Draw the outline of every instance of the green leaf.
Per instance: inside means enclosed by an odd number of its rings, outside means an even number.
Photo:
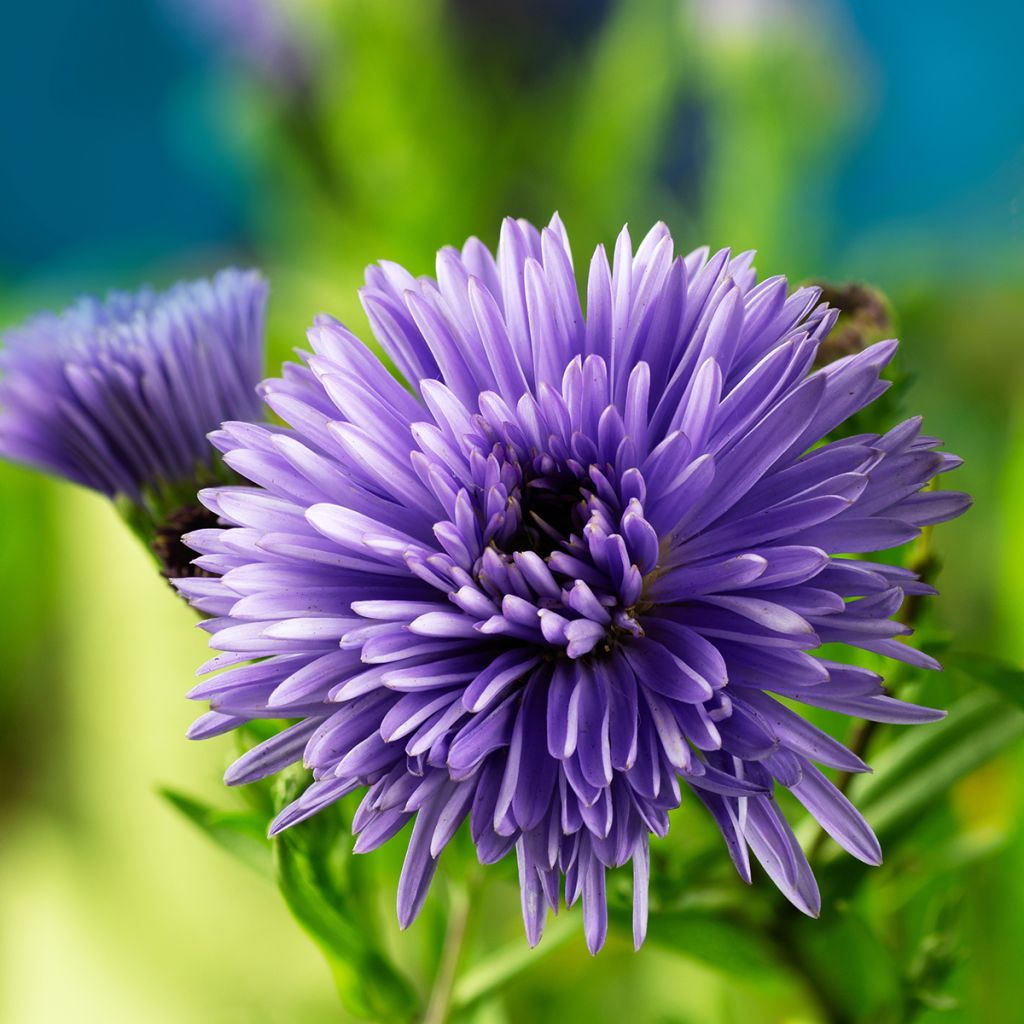
[[[310,846],[286,832],[273,839],[274,858],[279,888],[292,914],[321,950],[330,966],[342,1004],[349,1013],[361,1019],[397,1023],[414,1020],[419,1010],[419,1001],[410,983],[374,944],[374,928],[362,924],[349,910],[336,885],[325,877],[325,865],[320,854],[309,855]]]
[[[295,919],[319,947],[331,969],[342,1005],[353,1016],[372,1021],[400,1022],[412,1020],[419,1011],[419,999],[408,980],[382,951],[378,939],[377,922],[371,904],[372,895],[361,882],[356,857],[349,851],[341,806],[335,805],[277,835],[272,841],[273,861],[278,887]],[[309,772],[297,765],[278,774],[271,788],[274,814],[294,801],[309,783]]]
[[[234,812],[221,810],[169,787],[162,787],[159,791],[161,796],[202,831],[220,847],[269,879],[274,877],[270,844],[266,834],[266,820],[251,812]]]
[[[532,950],[524,940],[518,939],[491,954],[467,970],[456,983],[453,993],[452,1008],[462,1009],[495,995],[517,976],[534,966],[563,945],[574,935],[581,935],[581,927],[578,914],[563,913],[546,928],[542,942]]]
[[[780,975],[781,962],[767,939],[755,928],[740,924],[722,914],[705,911],[680,910],[650,914],[647,940],[734,977],[744,978],[757,985],[769,985]],[[615,922],[631,928],[623,915],[621,922],[616,914]]]
[[[848,907],[828,910],[820,920],[792,917],[784,938],[793,955],[794,965],[828,1013],[828,1020],[839,1022],[895,1023],[903,1020],[904,987],[900,962],[882,942],[864,918]]]
[[[958,700],[942,722],[917,728],[904,734],[875,758],[874,775],[857,777],[851,785],[851,798],[868,818],[885,847],[887,839],[912,823],[943,797],[949,788],[980,766],[999,754],[1024,735],[1024,713],[991,694],[979,691]]]
[[[965,956],[961,943],[961,893],[947,889],[945,893],[932,901],[932,925],[921,938],[908,965],[907,975],[910,1009],[952,1010],[958,1006],[958,1000],[949,990],[950,978]]]
[[[952,652],[943,657],[946,669],[972,681],[982,683],[1008,699],[1018,707],[1024,709],[1024,670],[993,656],[964,652]]]

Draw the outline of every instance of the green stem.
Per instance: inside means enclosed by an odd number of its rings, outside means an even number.
[[[450,889],[450,910],[443,948],[422,1024],[446,1024],[449,1018],[457,970],[466,935],[472,899],[466,889],[452,885]]]

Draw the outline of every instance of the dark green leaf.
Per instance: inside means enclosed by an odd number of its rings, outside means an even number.
[[[1008,699],[1018,707],[1024,709],[1024,670],[990,655],[961,652],[953,652],[945,655],[944,663],[947,670],[989,687]]]
[[[932,925],[920,939],[907,970],[911,1009],[921,1008],[943,1010],[956,1009],[957,999],[948,990],[950,977],[965,955],[959,941],[961,895],[955,891],[948,890],[934,902]]]
[[[651,914],[647,940],[734,977],[743,978],[758,984],[769,984],[779,973],[781,964],[770,943],[753,928],[740,924],[725,916],[707,911],[683,910]],[[628,922],[624,919],[616,922],[628,928]]]
[[[837,1022],[871,1022],[875,1024],[902,1021],[904,995],[900,962],[881,941],[865,920],[848,907],[827,910],[820,921],[793,917],[784,940],[792,951],[794,964],[828,1013],[829,1020]]]

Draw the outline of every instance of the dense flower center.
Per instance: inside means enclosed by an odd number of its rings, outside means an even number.
[[[457,566],[451,571],[451,600],[468,615],[486,620],[481,631],[539,645],[546,655],[557,653],[573,658],[610,652],[624,637],[644,635],[637,617],[645,573],[653,569],[657,554],[657,536],[643,517],[644,482],[636,466],[627,466],[629,451],[603,458],[602,445],[578,431],[544,432],[552,426],[541,419],[537,425],[543,444],[530,443],[517,428],[478,415],[463,442],[464,453],[451,453],[449,463],[459,484],[449,503],[453,518],[435,524],[434,532]]]
[[[532,466],[523,472],[523,480],[518,490],[518,495],[509,499],[519,503],[519,529],[507,540],[500,538],[505,550],[509,552],[532,550],[544,556],[549,555],[572,537],[580,534],[586,521],[587,503],[591,493],[587,479],[579,480],[573,474],[550,467],[548,456],[537,456]]]

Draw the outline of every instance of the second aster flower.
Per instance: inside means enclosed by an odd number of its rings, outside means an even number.
[[[936,663],[896,638],[911,631],[892,619],[906,595],[932,592],[908,570],[841,555],[892,548],[964,510],[964,495],[923,488],[959,462],[910,420],[887,432],[818,443],[888,386],[879,378],[897,345],[887,341],[813,372],[816,353],[836,318],[813,287],[789,292],[783,277],[756,282],[751,253],[675,256],[668,229],[657,225],[635,251],[624,230],[610,264],[601,248],[591,261],[584,318],[564,228],[557,217],[546,230],[506,220],[496,259],[478,240],[438,254],[436,279],[414,277],[391,263],[370,269],[363,299],[374,333],[412,389],[407,391],[351,332],[325,316],[309,332],[313,355],[263,386],[265,399],[287,428],[227,423],[214,439],[229,465],[254,484],[206,491],[202,499],[230,528],[199,531],[189,537],[211,579],[182,581],[227,669],[191,692],[213,706],[192,733],[211,736],[257,717],[298,721],[243,756],[227,773],[230,784],[257,780],[302,759],[315,780],[272,824],[276,833],[357,789],[367,789],[354,821],[357,851],[370,851],[413,823],[397,898],[400,922],[408,925],[422,905],[440,853],[467,816],[480,859],[491,863],[516,850],[528,939],[539,940],[548,908],[582,899],[587,943],[596,952],[606,937],[605,870],[633,862],[636,944],[645,933],[650,835],[664,836],[686,790],[708,807],[742,876],[749,879],[751,851],[791,902],[810,915],[820,908],[814,876],[773,794],[786,786],[849,853],[872,864],[881,858],[872,830],[818,767],[863,771],[863,762],[777,698],[883,721],[929,721],[941,713],[893,700],[875,673],[813,655],[822,644],[846,644],[927,668]]]
[[[166,575],[188,574],[193,553],[180,544],[181,533],[216,520],[195,501],[197,488],[232,479],[205,438],[223,419],[258,418],[262,407],[255,389],[263,373],[266,282],[258,272],[226,269],[212,279],[179,283],[165,292],[111,293],[103,300],[85,296],[59,315],[44,313],[5,333],[0,358],[0,455],[91,488],[116,501],[124,518],[153,552]]]
[[[111,292],[104,301],[86,296],[58,315],[44,313],[5,333],[0,362],[0,455],[55,474],[112,497],[122,496],[141,505],[156,492],[213,480],[214,455],[205,438],[223,419],[259,418],[260,404],[255,388],[263,374],[265,282],[258,272],[227,269],[208,280],[180,283],[160,294],[147,288],[134,293]]]

